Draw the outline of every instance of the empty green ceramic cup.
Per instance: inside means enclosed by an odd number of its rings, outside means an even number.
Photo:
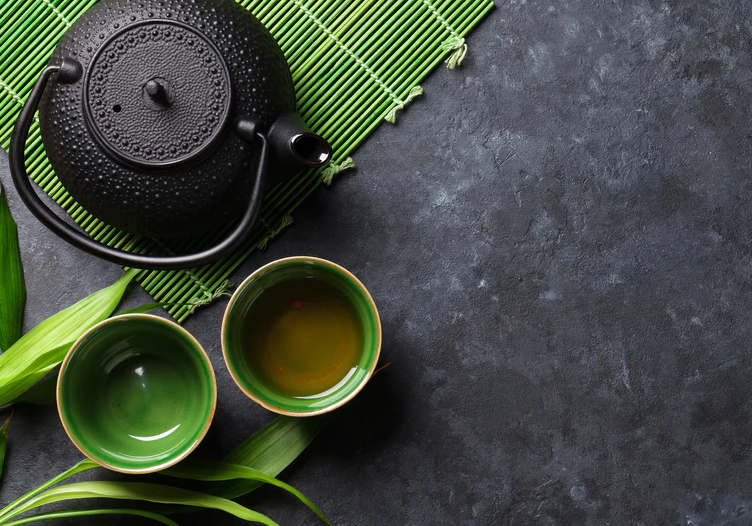
[[[263,407],[280,414],[295,416],[313,416],[338,408],[354,397],[366,384],[376,368],[380,353],[382,337],[379,315],[373,299],[363,284],[351,273],[339,265],[323,259],[305,256],[282,259],[272,262],[254,272],[236,289],[225,311],[222,329],[222,348],[225,361],[234,381],[247,396]],[[334,387],[310,396],[295,396],[283,392],[263,378],[249,353],[249,338],[264,337],[248,331],[248,317],[253,305],[265,290],[277,290],[276,286],[285,281],[294,281],[298,284],[301,279],[318,280],[335,288],[343,294],[356,318],[360,336],[355,363],[351,365],[349,371]],[[273,345],[268,347],[273,354]]]
[[[202,440],[209,428],[215,412],[217,392],[214,371],[206,354],[196,339],[180,326],[163,318],[142,314],[129,314],[115,317],[101,322],[86,333],[72,346],[61,367],[57,387],[58,411],[66,433],[82,453],[95,462],[114,471],[133,474],[154,472],[170,466],[185,458]]]

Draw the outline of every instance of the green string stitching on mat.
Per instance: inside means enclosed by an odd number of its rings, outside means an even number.
[[[348,169],[355,168],[356,165],[351,157],[347,157],[342,163],[339,164],[331,162],[322,172],[322,182],[327,185],[331,185],[335,176]]]
[[[337,46],[354,60],[361,68],[365,70],[368,74],[387,95],[392,99],[396,106],[390,110],[385,118],[386,122],[395,123],[397,111],[403,109],[409,102],[422,93],[422,89],[417,87],[421,91],[415,95],[411,95],[416,88],[412,89],[407,99],[401,100],[393,90],[383,82],[373,70],[359,57],[353,52],[327,27],[304,5],[298,0],[294,0],[294,4],[304,12],[308,18],[312,21],[330,38],[334,41]]]
[[[443,42],[441,46],[444,51],[454,51],[445,61],[449,69],[454,69],[462,63],[467,53],[468,47],[463,37],[453,36]]]
[[[449,38],[442,42],[441,47],[444,52],[454,51],[445,61],[449,69],[454,69],[462,63],[468,51],[468,47],[465,41],[432,4],[429,0],[422,0],[432,13],[451,34]]]
[[[72,26],[71,22],[48,0],[42,0],[43,3],[52,10],[59,19],[69,28]]]
[[[204,298],[211,298],[213,294],[208,286],[193,272],[189,269],[183,269],[178,272],[188,277],[200,290]],[[158,239],[155,238],[156,244],[166,252],[169,256],[175,256],[176,254],[173,250]],[[202,304],[205,305],[217,298],[213,298]]]
[[[0,78],[0,87],[9,94],[14,101],[23,107],[24,102],[12,88]],[[39,121],[38,114],[35,114],[33,120],[39,125]]]
[[[279,225],[274,229],[270,229],[264,221],[263,223],[269,231],[269,233],[257,243],[257,248],[260,250],[266,250],[267,247],[270,240],[274,239],[280,232],[289,226],[293,223],[293,219],[290,214],[285,214],[282,218]]]
[[[0,85],[11,97],[15,102],[22,106],[25,105],[23,101],[13,89],[0,78]]]
[[[396,106],[389,111],[385,117],[385,121],[392,123],[396,123],[396,115],[397,111],[404,109],[410,102],[419,96],[423,94],[423,90],[421,86],[414,86],[410,91],[404,101],[397,101]]]
[[[204,296],[192,299],[189,303],[190,307],[187,311],[189,315],[193,314],[197,308],[207,305],[224,296],[232,296],[230,291],[233,286],[229,280],[224,280],[213,293],[209,292],[207,289],[202,290],[203,295]]]

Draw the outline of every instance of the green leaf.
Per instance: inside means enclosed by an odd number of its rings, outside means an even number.
[[[178,478],[207,481],[222,481],[240,479],[269,484],[285,490],[294,495],[327,524],[332,525],[318,507],[300,492],[291,486],[258,470],[244,466],[220,462],[216,462],[200,459],[188,458],[177,465],[162,472],[162,474]]]
[[[16,394],[15,398],[9,402],[2,401],[7,404],[14,402],[35,384],[51,371],[63,360],[70,348],[71,344],[67,344],[60,347],[53,349],[27,366],[24,370],[18,372],[16,376],[7,380],[2,384],[2,388],[8,392]]]
[[[159,308],[163,307],[163,305],[159,303],[150,303],[134,308],[119,312],[118,315],[134,314],[138,314],[147,313],[155,310]]]
[[[301,418],[280,416],[242,443],[225,458],[224,462],[253,468],[266,474],[275,477],[298,457],[332,418],[331,412],[320,416]],[[245,479],[216,483],[206,488],[206,492],[226,498],[232,499],[250,492],[263,485],[258,481]]]
[[[41,492],[78,473],[98,467],[98,465],[89,459],[85,459],[62,473],[44,483],[33,490],[20,497],[3,508],[0,512],[0,524],[2,524],[11,511]]]
[[[139,271],[130,269],[114,284],[93,294],[42,322],[19,340],[0,356],[0,405],[6,404],[31,387],[61,362],[71,345],[92,326],[110,316],[117,306],[131,281]]]
[[[186,302],[150,303],[142,306],[127,310],[118,313],[118,315],[131,314],[147,313],[160,308],[167,310],[176,307],[187,307],[194,311],[197,308],[208,304],[221,297],[230,295],[227,289],[230,285],[226,279],[213,294]]]
[[[23,314],[26,297],[26,291],[19,248],[17,226],[11,215],[3,186],[0,183],[0,351],[8,350],[18,339],[21,335]]]
[[[9,424],[13,414],[11,414],[0,428],[0,474],[2,474],[4,464],[5,454],[7,446],[7,432]]]
[[[55,400],[58,375],[56,371],[55,373],[42,381],[38,383],[19,396],[12,400],[12,404],[20,403],[41,404],[51,402]]]
[[[100,498],[143,501],[155,503],[187,505],[220,510],[247,521],[256,522],[270,526],[279,526],[268,517],[227,499],[203,493],[165,485],[135,482],[83,482],[69,484],[50,489],[38,495],[16,508],[0,519],[0,524],[4,524],[10,519],[37,507],[53,503],[79,499]]]
[[[179,526],[177,523],[164,516],[157,513],[147,511],[132,509],[92,509],[90,510],[82,509],[77,510],[59,511],[29,516],[11,521],[3,524],[7,526],[16,526],[49,519],[54,519],[98,515],[130,515],[139,516],[152,519],[168,526]]]

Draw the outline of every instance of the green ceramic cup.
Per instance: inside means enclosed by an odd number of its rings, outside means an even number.
[[[364,386],[372,376],[379,358],[382,338],[380,319],[375,303],[364,285],[351,273],[339,265],[323,259],[305,256],[281,259],[265,265],[253,273],[237,288],[230,301],[225,312],[222,329],[222,348],[225,361],[233,380],[247,396],[263,407],[277,413],[292,416],[313,416],[336,409],[352,399]],[[344,292],[352,304],[362,324],[363,334],[363,343],[358,362],[345,379],[332,389],[315,397],[294,397],[277,392],[264,383],[254,371],[253,366],[243,353],[243,327],[246,316],[252,303],[266,287],[290,279],[297,279],[303,277],[324,280]]]
[[[66,433],[82,453],[101,466],[123,473],[136,474],[155,472],[175,464],[194,450],[208,431],[215,412],[217,393],[215,375],[208,357],[196,339],[180,326],[163,318],[142,314],[128,314],[105,320],[88,331],[72,346],[61,367],[57,387],[58,411]]]

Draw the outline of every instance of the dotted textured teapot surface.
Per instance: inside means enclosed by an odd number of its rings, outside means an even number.
[[[190,236],[227,224],[247,207],[257,153],[255,146],[234,135],[232,123],[240,116],[251,116],[261,130],[268,129],[277,118],[295,110],[295,97],[291,74],[281,49],[260,22],[233,0],[104,0],[82,15],[61,39],[49,62],[57,65],[68,56],[83,65],[83,75],[74,83],[50,82],[39,109],[42,138],[49,160],[68,191],[85,209],[111,225],[133,233],[159,237]]]

